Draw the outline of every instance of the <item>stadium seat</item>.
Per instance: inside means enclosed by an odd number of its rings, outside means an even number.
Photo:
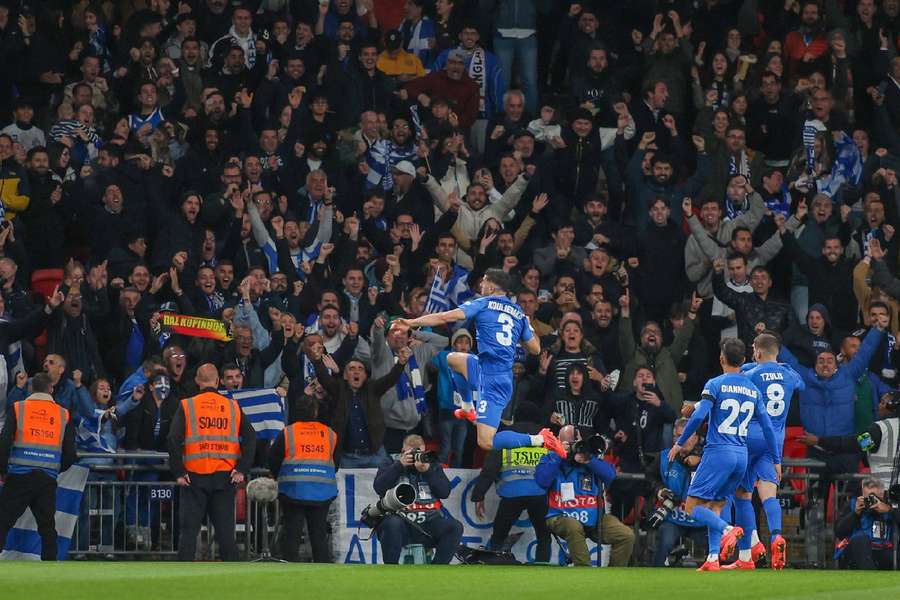
[[[32,272],[31,283],[31,289],[41,295],[44,299],[48,298],[62,281],[64,272],[63,269],[40,269]]]

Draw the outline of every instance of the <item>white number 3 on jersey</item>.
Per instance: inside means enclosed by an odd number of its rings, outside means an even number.
[[[501,328],[495,335],[497,342],[504,346],[511,346],[513,343],[513,333],[514,321],[512,317],[505,313],[499,313],[497,319],[497,320]]]

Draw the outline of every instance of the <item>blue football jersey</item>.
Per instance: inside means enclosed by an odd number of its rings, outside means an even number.
[[[773,429],[779,441],[783,441],[788,414],[792,397],[795,391],[805,389],[805,384],[797,373],[788,365],[775,362],[749,363],[742,369],[744,373],[755,385],[762,392],[766,410],[772,422]],[[757,439],[763,439],[763,430],[756,419],[750,424],[749,433],[750,437]]]
[[[729,446],[746,447],[746,440],[750,423],[757,411],[765,410],[765,404],[762,393],[745,375],[734,373],[726,373],[708,381],[701,395],[701,401],[709,401],[712,405],[709,414],[709,424],[707,436],[707,446]]]
[[[474,320],[476,327],[476,336],[478,347],[478,355],[483,367],[495,366],[511,370],[519,341],[530,341],[535,336],[521,307],[504,296],[486,296],[468,301],[459,306],[468,320]]]

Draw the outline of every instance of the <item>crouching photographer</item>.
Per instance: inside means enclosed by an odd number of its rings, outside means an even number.
[[[653,566],[675,566],[686,553],[683,546],[678,547],[683,551],[674,551],[681,537],[690,537],[698,546],[707,546],[707,532],[705,526],[695,520],[682,509],[693,474],[699,464],[702,451],[696,432],[684,444],[674,460],[670,464],[667,451],[660,454],[660,471],[663,488],[658,491],[659,508],[647,519],[647,526],[651,529],[658,529],[657,542]],[[674,435],[675,439],[679,439],[688,421],[685,417],[675,422]]]
[[[547,453],[536,467],[535,479],[540,487],[548,490],[548,502],[547,525],[551,532],[566,541],[571,559],[575,566],[591,566],[591,561],[586,539],[613,546],[608,566],[627,566],[634,546],[634,532],[614,516],[601,513],[604,486],[608,486],[616,477],[615,468],[601,458],[606,445],[598,435],[583,441],[577,429],[570,425],[562,428],[558,436],[569,454],[565,460],[555,453]]]
[[[432,564],[448,564],[453,557],[458,546],[463,532],[463,524],[441,513],[441,501],[450,495],[450,483],[434,454],[426,452],[424,440],[420,435],[409,435],[404,440],[399,459],[388,466],[379,468],[374,481],[374,488],[379,497],[403,495],[393,492],[398,484],[410,484],[416,494],[413,502],[401,500],[399,508],[396,503],[378,502],[379,513],[387,512],[377,525],[376,531],[382,547],[384,562],[388,564],[397,564],[404,546],[408,544],[421,544],[435,549]],[[389,504],[386,511],[383,504]]]
[[[839,561],[841,568],[860,570],[891,570],[893,565],[893,533],[900,517],[900,510],[892,507],[887,500],[884,487],[880,480],[873,478],[863,479],[861,495],[848,508],[847,512],[835,523],[836,548],[835,556]]]

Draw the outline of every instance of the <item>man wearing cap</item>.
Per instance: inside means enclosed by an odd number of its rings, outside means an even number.
[[[54,402],[52,395],[53,385],[48,375],[39,372],[31,381],[31,395],[13,405],[0,436],[0,481],[6,480],[0,492],[0,551],[2,551],[9,531],[27,508],[31,509],[41,540],[41,559],[45,561],[57,561],[57,533],[55,523],[57,478],[60,472],[67,470],[76,460],[75,431],[68,411]]]
[[[168,441],[170,470],[181,490],[179,511],[180,533],[178,560],[193,561],[196,555],[196,541],[203,518],[208,514],[213,528],[222,559],[226,561],[238,561],[238,552],[234,535],[235,524],[234,511],[236,485],[243,484],[255,456],[256,434],[237,402],[218,393],[219,375],[214,365],[207,363],[198,368],[195,378],[200,393],[183,399],[172,421]]]
[[[479,112],[473,134],[476,149],[480,152],[484,151],[487,122],[502,111],[506,85],[498,57],[484,49],[479,43],[480,34],[475,24],[469,23],[463,25],[459,35],[460,44],[456,49],[465,56],[465,66],[467,74],[479,86]],[[452,49],[447,49],[439,55],[432,66],[433,70],[444,69]]]
[[[438,96],[447,98],[455,105],[453,110],[458,118],[459,126],[467,131],[478,117],[480,92],[478,84],[467,75],[465,66],[467,57],[464,52],[458,49],[449,51],[444,69],[432,71],[427,75],[407,83],[401,91],[401,99],[417,100],[421,106],[430,107],[431,99]]]
[[[386,205],[393,207],[390,211],[391,216],[396,218],[403,214],[412,215],[414,223],[418,224],[422,230],[427,230],[434,222],[434,211],[432,207],[430,196],[418,179],[414,165],[409,161],[404,160],[394,165],[393,170],[394,186],[385,199]]]
[[[378,70],[399,82],[404,83],[416,78],[425,76],[426,72],[421,61],[416,55],[406,51],[402,47],[403,38],[399,30],[394,29],[387,32],[385,36],[385,49],[378,56],[376,65]]]

